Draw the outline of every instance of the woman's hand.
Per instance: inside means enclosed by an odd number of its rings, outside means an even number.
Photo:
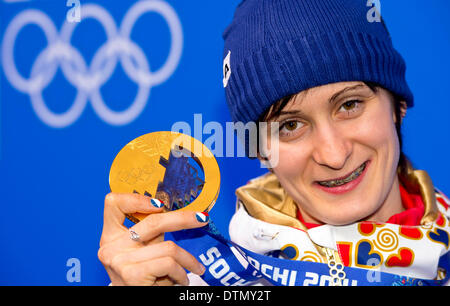
[[[195,212],[187,211],[175,211],[163,213],[163,207],[159,208],[153,205],[149,197],[137,194],[126,194],[110,193],[105,197],[104,222],[98,257],[105,267],[113,285],[171,285],[175,283],[188,286],[189,282],[185,269],[193,273],[200,275],[204,273],[205,268],[195,257],[171,241],[164,241],[164,233],[186,229],[205,226],[207,222],[202,222],[197,219]],[[149,214],[145,219],[130,228],[140,236],[139,242],[132,240],[129,229],[123,225],[125,219],[125,215],[135,213]]]

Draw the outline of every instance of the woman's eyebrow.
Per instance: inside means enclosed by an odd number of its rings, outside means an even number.
[[[280,119],[280,117],[282,117],[288,115],[294,115],[298,116],[303,117],[305,116],[303,112],[300,110],[293,110],[289,111],[281,111],[275,115],[267,119],[267,121],[276,121]]]
[[[366,85],[364,84],[360,84],[353,86],[344,88],[344,89],[336,93],[329,99],[329,103],[334,103],[337,98],[341,95],[349,91],[351,91],[359,88],[360,87],[366,87]]]
[[[265,120],[269,121],[273,121],[277,120],[284,115],[293,115],[304,116],[304,113],[300,110],[296,110],[286,111],[280,110],[276,115],[270,116]],[[341,90],[336,93],[329,99],[329,103],[333,103],[335,100],[339,98],[339,96],[345,93],[350,91],[355,90],[361,87],[363,88],[367,86],[364,84],[358,84],[356,85],[347,87]]]

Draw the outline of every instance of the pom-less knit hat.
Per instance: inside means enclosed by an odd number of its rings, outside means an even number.
[[[228,104],[233,121],[245,123],[256,120],[274,103],[280,99],[310,88],[331,83],[350,81],[366,81],[376,83],[403,98],[409,107],[413,105],[413,96],[405,80],[405,63],[401,56],[394,48],[389,34],[383,22],[369,18],[371,7],[366,0],[244,0],[237,8],[232,22],[224,32],[224,85]]]

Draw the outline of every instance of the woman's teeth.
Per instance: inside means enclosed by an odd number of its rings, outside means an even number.
[[[334,187],[343,185],[359,177],[364,170],[366,165],[366,163],[364,163],[347,177],[343,179],[332,180],[328,181],[319,181],[318,184],[322,185],[320,186],[330,187]]]

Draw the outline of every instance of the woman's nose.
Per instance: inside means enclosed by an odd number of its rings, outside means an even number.
[[[337,129],[330,125],[316,129],[314,137],[314,146],[312,155],[315,162],[321,165],[337,170],[343,169],[352,152],[352,144],[350,139]]]

